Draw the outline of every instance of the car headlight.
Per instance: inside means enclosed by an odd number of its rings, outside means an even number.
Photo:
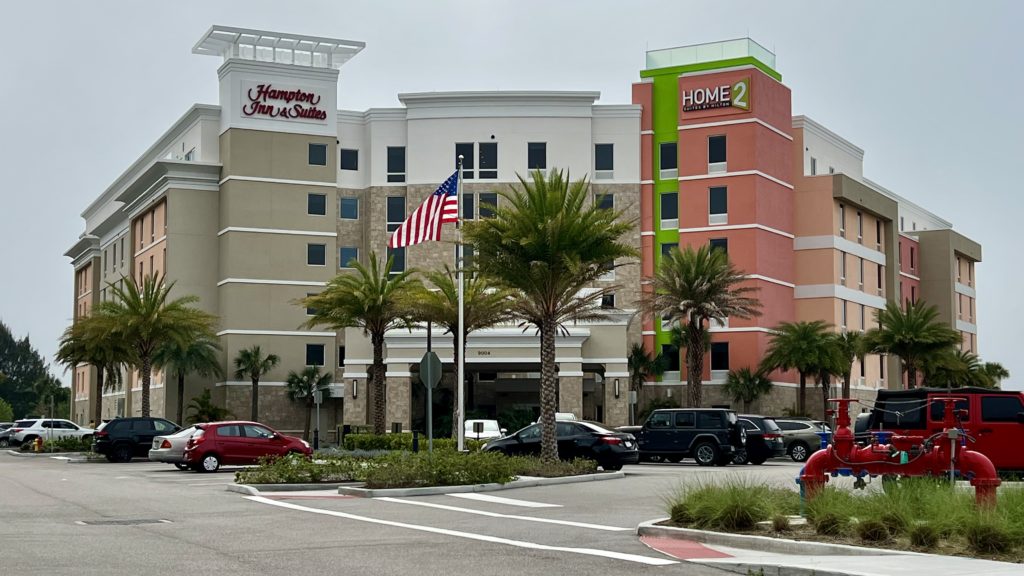
[[[485,442],[481,447],[480,450],[483,451],[487,449],[489,444],[489,442]]]

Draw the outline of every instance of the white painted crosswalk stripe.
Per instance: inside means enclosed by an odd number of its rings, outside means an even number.
[[[561,525],[607,531],[633,531],[633,528],[618,527],[555,519],[503,514],[485,511],[444,505],[414,500],[386,497],[381,497],[373,500],[427,507],[471,514],[502,518]]]
[[[498,544],[530,549],[563,552],[601,557],[657,566],[678,564],[678,561],[660,558],[596,549],[553,546],[486,535],[378,519],[330,510],[318,509],[291,503],[272,500],[258,496],[245,496],[247,500],[294,510],[332,516],[352,520],[408,529]]]
[[[472,500],[490,502],[500,504],[530,508],[545,508],[560,507],[562,505],[533,502],[476,493],[457,493],[455,494],[448,494],[448,496],[465,499]]]

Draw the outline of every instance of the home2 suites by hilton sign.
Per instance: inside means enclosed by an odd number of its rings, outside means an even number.
[[[727,84],[706,88],[698,88],[685,91],[681,94],[681,104],[683,112],[706,110],[731,107],[746,111],[750,111],[750,77],[739,80],[731,85]]]
[[[243,95],[242,114],[247,117],[287,120],[323,121],[327,119],[327,112],[317,107],[321,100],[321,96],[314,92],[297,89],[282,89],[276,88],[271,84],[258,84],[248,88]]]

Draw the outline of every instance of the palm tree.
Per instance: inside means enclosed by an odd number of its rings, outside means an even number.
[[[233,417],[232,413],[226,409],[213,403],[209,389],[204,389],[200,396],[193,398],[189,404],[188,410],[195,413],[189,415],[187,418],[189,424],[221,421]]]
[[[212,376],[220,376],[224,373],[220,363],[219,354],[221,348],[214,333],[210,331],[194,335],[192,339],[183,345],[174,341],[168,342],[154,354],[153,365],[158,369],[165,369],[168,374],[174,373],[177,377],[177,403],[176,422],[183,422],[185,376],[191,372],[203,377]]]
[[[940,387],[955,388],[972,386],[986,388],[996,388],[996,383],[986,371],[983,365],[975,354],[950,346],[928,356],[921,364],[924,385]]]
[[[332,329],[361,328],[371,341],[373,352],[373,361],[370,371],[370,403],[373,414],[374,434],[385,434],[385,369],[383,357],[384,339],[388,330],[411,327],[414,316],[414,297],[423,288],[419,281],[410,276],[415,271],[411,269],[392,274],[393,257],[389,256],[382,269],[376,254],[371,252],[369,268],[355,261],[350,264],[355,268],[355,273],[343,273],[331,280],[323,292],[300,300],[297,304],[315,310],[315,314],[304,325],[308,327],[326,325]]]
[[[630,377],[630,392],[638,392],[647,378],[663,374],[667,366],[667,362],[663,355],[659,353],[652,359],[641,343],[634,343],[631,347],[627,359],[627,366]],[[630,403],[630,426],[635,423],[635,403]]]
[[[249,348],[240,350],[234,360],[235,378],[249,378],[252,384],[251,393],[251,421],[258,421],[259,380],[279,364],[280,358],[275,354],[263,354],[260,346],[255,345]]]
[[[607,266],[617,259],[635,256],[636,250],[619,239],[634,227],[631,222],[622,219],[622,212],[603,208],[590,202],[589,185],[585,179],[570,182],[563,172],[553,169],[547,175],[535,170],[528,181],[520,175],[519,183],[500,193],[505,201],[495,209],[494,217],[465,223],[465,236],[476,249],[476,263],[480,271],[492,278],[497,285],[513,292],[512,310],[524,325],[536,327],[540,337],[541,382],[540,397],[541,457],[547,461],[557,460],[558,453],[555,435],[556,387],[555,339],[559,332],[565,333],[565,323],[603,318],[604,314],[599,307],[601,298],[615,289],[611,285],[586,293],[582,291],[607,272]]]
[[[819,375],[823,368],[829,366],[834,357],[834,350],[829,341],[829,325],[823,321],[803,322],[785,322],[774,328],[771,341],[761,364],[761,370],[766,373],[779,369],[786,370],[797,370],[799,374],[799,386],[797,402],[797,413],[807,414],[805,401],[807,377]]]
[[[153,356],[157,350],[171,342],[184,346],[197,334],[213,330],[217,317],[190,305],[198,301],[198,297],[191,295],[169,299],[175,283],[165,284],[161,275],[147,275],[137,283],[129,281],[107,284],[113,295],[113,299],[99,303],[93,316],[97,319],[101,330],[109,334],[115,333],[132,347],[131,364],[139,371],[142,385],[141,403],[143,416],[150,416],[150,388]]]
[[[102,422],[102,393],[121,381],[121,366],[128,362],[132,351],[125,340],[117,335],[105,332],[109,323],[99,321],[93,316],[87,316],[80,319],[66,329],[61,338],[56,356],[57,361],[73,372],[80,363],[88,363],[96,368],[97,374],[93,393],[95,400],[93,421],[97,423]]]
[[[413,296],[416,320],[433,322],[443,327],[453,337],[453,365],[458,366],[459,359],[466,351],[458,348],[458,320],[459,308],[456,272],[446,265],[442,271],[425,272],[424,276],[436,289],[421,289]],[[469,333],[513,320],[514,316],[510,308],[512,293],[496,287],[492,281],[482,274],[468,274],[464,272],[463,303],[463,342],[467,342]],[[453,403],[453,436],[457,437],[458,401]]]
[[[687,387],[688,406],[700,407],[702,403],[702,379],[705,353],[709,336],[709,323],[712,319],[723,323],[728,318],[749,319],[759,315],[761,305],[758,299],[750,296],[758,288],[738,285],[747,280],[744,273],[734,268],[724,250],[711,249],[707,244],[695,249],[688,245],[683,251],[673,250],[664,256],[653,280],[654,294],[640,304],[646,312],[678,324],[683,330],[682,347],[686,347]]]
[[[937,320],[938,314],[937,308],[920,300],[907,304],[905,309],[895,302],[889,302],[885,308],[876,312],[878,327],[868,332],[867,337],[871,351],[896,355],[901,359],[902,371],[907,374],[909,388],[917,386],[917,374],[926,358],[960,341],[960,335],[947,324]]]
[[[998,362],[983,362],[982,369],[986,372],[993,383],[993,387],[999,388],[1002,380],[1010,377],[1009,371]]]
[[[321,373],[319,368],[314,366],[307,366],[301,373],[293,371],[289,372],[286,381],[288,397],[292,400],[304,399],[307,410],[303,438],[309,440],[312,413],[315,402],[315,393],[327,389],[333,377],[328,373]]]
[[[854,360],[858,360],[863,364],[868,351],[867,340],[863,332],[857,331],[847,331],[833,335],[833,344],[837,349],[841,362],[841,371],[839,375],[843,377],[842,398],[849,398],[851,393],[852,368]]]
[[[747,367],[741,369],[730,371],[723,387],[723,392],[735,402],[742,402],[744,412],[749,412],[749,405],[771,391],[772,381],[759,371],[753,371]]]

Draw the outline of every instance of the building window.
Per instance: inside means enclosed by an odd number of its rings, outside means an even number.
[[[388,229],[388,233],[394,231],[405,220],[406,198],[403,196],[387,196],[386,213]]]
[[[877,292],[879,296],[883,295],[883,279],[884,269],[882,264],[877,264]]]
[[[341,197],[340,200],[339,214],[341,219],[350,219],[354,220],[359,218],[359,199],[354,197]]]
[[[858,289],[863,290],[864,284],[864,259],[859,257],[859,270]]]
[[[665,371],[669,372],[680,372],[680,351],[679,347],[669,344],[662,344],[662,354],[666,361]]]
[[[956,266],[956,281],[957,283],[961,283],[961,259],[958,257],[955,258]]]
[[[817,173],[817,162],[816,158],[812,157],[810,159],[810,175],[814,177]]]
[[[729,371],[729,344],[726,342],[711,342],[711,371]]]
[[[595,144],[595,179],[609,179],[613,178],[614,164],[614,145],[610,143]]]
[[[497,179],[498,158],[498,154],[497,150],[498,146],[497,142],[484,142],[479,144],[479,179]]]
[[[390,146],[387,149],[387,182],[393,182],[398,183],[406,181],[406,148],[403,146],[394,147]]]
[[[659,164],[660,170],[659,177],[662,179],[675,179],[678,175],[678,165],[677,142],[660,143],[660,149]]]
[[[726,136],[722,135],[710,136],[708,139],[708,173],[727,171],[727,145]]]
[[[306,366],[324,366],[325,362],[325,345],[321,344],[306,344]]]
[[[309,143],[308,148],[308,165],[326,166],[327,162],[327,144]]]
[[[858,242],[862,243],[863,235],[863,215],[859,210],[857,213],[857,224]]]
[[[184,161],[194,161],[195,159],[195,148],[191,148],[184,156]]]
[[[863,333],[866,329],[866,307],[864,304],[860,304],[860,329]]]
[[[709,240],[709,244],[712,251],[716,250],[720,250],[727,254],[728,252],[728,238],[714,238]]]
[[[834,167],[830,166],[829,165],[828,172],[830,175],[835,173],[835,171]]]
[[[880,250],[882,246],[882,231],[883,225],[881,220],[876,220],[876,244],[878,249]]]
[[[307,244],[307,265],[314,266],[326,266],[326,244]]]
[[[916,294],[916,287],[915,285],[911,285],[911,296],[910,300],[912,304],[913,303],[917,301]]]
[[[839,233],[840,237],[845,237],[845,208],[843,204],[839,204]]]
[[[606,293],[602,295],[600,307],[604,309],[608,309],[615,308],[615,297],[614,293]]]
[[[475,195],[472,193],[466,193],[464,192],[462,196],[462,216],[464,220],[474,220],[476,211],[475,208]]]
[[[483,219],[494,218],[495,212],[498,202],[498,193],[490,192],[479,193],[479,218]]]
[[[463,157],[462,167],[463,169],[463,178],[471,180],[475,178],[474,173],[474,143],[455,143],[455,165],[457,170],[459,157]]]
[[[727,215],[728,211],[728,196],[726,187],[713,187],[709,189],[709,224],[726,224],[728,221]]]
[[[662,243],[661,246],[661,256],[667,256],[673,249],[677,249],[678,245],[675,243]]]
[[[846,265],[846,253],[841,251],[839,252],[840,268],[840,284],[845,285],[847,268]]]
[[[390,273],[393,274],[398,274],[405,271],[406,267],[406,250],[403,246],[402,248],[388,248],[388,253],[389,257],[393,257],[393,264]]]
[[[973,264],[969,261],[967,265],[968,277],[968,284],[969,286],[973,286]]]
[[[358,262],[358,247],[339,247],[339,268],[354,268],[353,262]]]
[[[605,194],[601,194],[596,197],[596,203],[597,208],[607,210],[614,210],[614,195],[611,193],[607,193]]]
[[[677,192],[663,193],[660,196],[660,212],[661,226],[663,229],[672,228],[678,228],[678,213],[679,209]]]
[[[847,302],[844,300],[840,300],[841,314],[841,328],[845,331],[847,327]]]
[[[615,280],[615,265],[614,260],[609,260],[601,265],[601,269],[604,273],[596,280],[603,281],[611,281]]]
[[[150,229],[151,233],[150,238],[150,243],[154,243],[156,239],[155,236],[155,209],[150,212]]]
[[[346,350],[345,346],[338,346],[338,367],[340,368],[344,367],[346,354],[345,355]]]
[[[318,194],[310,193],[307,197],[307,213],[310,215],[326,215],[326,194]]]
[[[910,266],[911,270],[916,269],[916,251],[914,246],[910,246]]]
[[[546,143],[542,142],[531,142],[527,144],[528,151],[527,168],[531,170],[537,169],[542,170],[546,169]]]
[[[358,171],[358,149],[340,149],[340,153],[339,166],[341,170]]]
[[[124,242],[125,244],[125,239],[123,236],[120,241],[121,245],[121,251],[120,266],[123,267],[124,265],[125,249]]]
[[[900,231],[901,231],[905,230],[904,221],[904,217],[900,216]]]
[[[316,314],[317,313],[317,309],[307,306],[306,309],[306,315],[308,316],[312,316]],[[317,294],[312,293],[308,293],[306,294],[307,298],[315,296]]]

